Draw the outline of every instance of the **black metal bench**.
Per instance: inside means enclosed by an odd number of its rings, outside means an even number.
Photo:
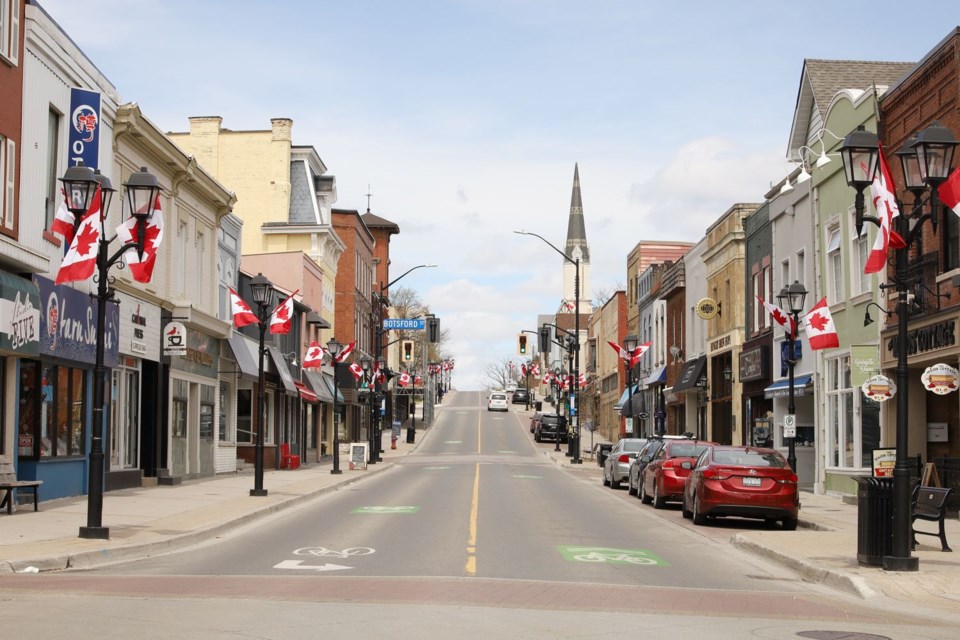
[[[947,499],[952,492],[952,488],[946,488],[918,486],[914,493],[911,519],[912,539],[912,549],[917,545],[916,534],[939,537],[944,553],[953,551],[948,545],[945,534],[945,519],[947,512]],[[918,519],[939,523],[939,533],[928,532],[916,529],[912,524]]]
[[[17,480],[12,463],[8,462],[0,462],[0,490],[6,490],[5,496],[0,503],[0,509],[6,506],[8,514],[12,515],[13,509],[14,491],[26,489],[33,491],[34,505],[34,510],[38,512],[38,488],[43,482],[39,480]]]

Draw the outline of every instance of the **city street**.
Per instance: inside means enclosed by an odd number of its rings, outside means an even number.
[[[504,413],[488,413],[481,393],[451,393],[415,451],[390,468],[285,511],[261,519],[182,552],[91,570],[16,577],[17,594],[0,602],[5,627],[17,638],[62,633],[69,625],[75,637],[209,638],[234,636],[280,638],[329,627],[342,637],[366,637],[385,631],[402,638],[464,637],[610,636],[637,625],[714,638],[794,638],[801,631],[868,632],[884,638],[950,638],[956,634],[893,608],[875,609],[875,605],[799,579],[793,573],[732,547],[727,527],[691,528],[672,510],[654,512],[626,493],[601,487],[593,460],[573,468],[551,443],[534,444],[521,406]]]

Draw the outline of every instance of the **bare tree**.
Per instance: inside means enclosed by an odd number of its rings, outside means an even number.
[[[593,305],[596,310],[608,302],[618,291],[624,291],[625,287],[621,281],[616,281],[612,287],[602,287],[594,291],[594,298]]]
[[[508,358],[504,357],[499,360],[488,365],[485,372],[488,384],[484,386],[486,390],[499,389],[505,389],[508,385],[513,384],[519,385],[520,378],[519,365]]]

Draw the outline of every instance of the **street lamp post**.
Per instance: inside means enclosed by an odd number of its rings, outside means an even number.
[[[563,415],[561,394],[562,388],[560,382],[565,374],[565,372],[558,366],[554,368],[553,382],[555,389],[555,400],[557,408],[557,412],[558,416]],[[555,451],[559,453],[560,449],[559,425],[558,423],[557,436],[555,440]]]
[[[536,237],[552,248],[566,260],[575,266],[574,288],[575,306],[574,312],[575,316],[575,327],[574,331],[576,338],[573,376],[575,380],[579,380],[579,352],[580,330],[580,254],[579,247],[575,248],[574,253],[572,257],[561,251],[555,246],[540,235],[522,230],[516,230],[514,233]],[[572,389],[570,399],[571,417],[576,419],[576,424],[574,430],[575,447],[571,464],[581,464],[580,451],[580,436],[579,413],[577,405],[577,389]]]
[[[337,420],[337,397],[339,393],[339,384],[338,369],[339,363],[338,358],[344,347],[335,338],[331,338],[326,345],[334,370],[333,407],[332,413],[334,441],[333,444],[333,467],[330,474],[338,475],[342,473],[339,466],[339,426]]]
[[[633,408],[633,367],[629,357],[626,361],[627,385],[628,397],[627,402],[628,414],[631,420],[631,433],[632,437],[637,437],[638,433],[637,431]],[[630,333],[624,339],[624,348],[631,358],[639,343],[639,339],[636,334]]]
[[[783,287],[777,297],[780,307],[792,317],[792,323],[790,328],[787,332],[788,348],[788,356],[786,361],[788,366],[788,415],[792,417],[795,430],[795,366],[797,362],[795,351],[799,316],[803,309],[807,292],[800,282],[795,280],[793,284]],[[788,452],[787,461],[793,472],[797,473],[795,446],[795,434],[788,438]],[[732,370],[725,370],[724,375],[728,382],[732,376]],[[728,372],[731,377],[726,377]]]
[[[257,441],[255,447],[255,487],[249,491],[251,496],[268,496],[268,491],[263,487],[264,471],[264,434],[266,426],[265,375],[265,333],[267,328],[269,315],[268,307],[272,305],[273,290],[271,281],[259,272],[250,282],[251,295],[254,302],[258,307],[259,330],[258,395]]]
[[[367,384],[368,422],[369,463],[373,465],[376,461],[375,456],[375,420],[373,410],[374,394],[373,383],[371,370],[372,366],[372,359],[367,356],[364,356],[359,359],[359,363],[364,376],[364,380]]]
[[[881,289],[895,288],[897,292],[896,312],[898,325],[895,346],[897,365],[896,458],[893,475],[893,530],[892,553],[882,559],[884,571],[918,571],[919,559],[911,554],[911,500],[910,464],[908,457],[909,415],[908,368],[908,293],[923,275],[910,274],[909,255],[911,244],[921,245],[923,223],[929,220],[936,234],[940,213],[938,188],[951,174],[954,151],[958,143],[950,130],[934,121],[895,154],[900,158],[906,187],[915,196],[911,211],[902,211],[898,218],[898,232],[903,241],[896,249],[894,282],[880,284]],[[840,150],[847,183],[856,190],[855,207],[857,234],[861,231],[864,220],[880,225],[879,219],[864,215],[864,190],[872,184],[881,161],[879,142],[876,134],[860,126],[846,137]],[[929,214],[922,211],[927,201],[930,205]],[[922,196],[927,189],[930,194],[925,202]]]
[[[99,222],[100,241],[96,257],[97,303],[97,324],[95,356],[90,458],[89,463],[87,525],[79,527],[79,537],[87,539],[109,539],[109,528],[102,526],[104,463],[103,432],[104,428],[106,369],[104,362],[105,348],[106,304],[114,298],[114,291],[110,286],[109,269],[122,260],[128,250],[135,249],[142,257],[146,240],[146,224],[153,214],[161,190],[158,180],[144,168],[132,174],[125,186],[130,215],[137,220],[135,241],[124,243],[111,257],[108,246],[115,237],[107,238],[102,224],[108,213],[114,191],[109,179],[81,163],[69,168],[60,180],[63,182],[67,208],[74,216],[74,231],[79,230],[85,216],[95,202],[99,190],[100,205]]]

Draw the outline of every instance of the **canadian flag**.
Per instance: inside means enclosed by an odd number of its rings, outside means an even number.
[[[531,370],[531,374],[536,377],[540,375],[540,371],[539,364],[535,362],[532,366]]]
[[[398,379],[397,384],[402,387],[406,387],[410,385],[411,379],[408,372],[402,372]]]
[[[528,373],[527,365],[525,364],[521,364],[520,368],[521,374],[522,376],[526,377]]]
[[[414,378],[414,385],[422,385],[422,378],[418,373]]]
[[[563,300],[562,303],[563,307],[570,311],[573,311],[576,307],[576,305],[566,300]]]
[[[102,234],[102,225],[100,217],[100,207],[101,189],[98,185],[89,208],[80,223],[61,264],[55,280],[55,284],[87,280],[94,273]]]
[[[618,344],[608,340],[608,343],[614,350],[618,352],[619,357],[628,363],[631,368],[636,365],[651,346],[653,342],[649,342],[639,345],[634,349],[632,354]]]
[[[803,323],[807,334],[811,349],[816,350],[828,348],[836,348],[840,347],[837,331],[832,319],[832,316],[826,302],[825,296],[804,316]]]
[[[357,341],[353,341],[343,348],[336,358],[336,362],[340,363],[344,362],[346,358],[351,354]]]
[[[290,332],[293,313],[293,298],[300,290],[294,292],[276,308],[270,318],[269,327],[271,334],[286,334]]]
[[[67,245],[71,244],[74,236],[76,223],[75,216],[69,210],[66,205],[66,197],[64,189],[62,187],[60,192],[63,198],[60,202],[50,229],[52,233],[57,233],[61,235]]]
[[[378,360],[374,365],[373,377],[375,381],[381,384],[381,385],[385,383],[386,378],[385,373],[381,367]]]
[[[585,387],[589,384],[588,383],[587,379],[584,373],[580,373],[578,379],[579,383],[579,387]]]
[[[233,288],[229,288],[231,303],[231,308],[235,326],[238,328],[251,324],[259,323],[259,320],[249,307],[237,293]]]
[[[951,174],[946,181],[941,184],[938,189],[938,194],[941,201],[956,213],[960,217],[960,166],[958,166]]]
[[[307,350],[301,367],[305,369],[314,368],[320,368],[322,365],[323,351],[319,344],[315,341],[312,341]]]
[[[145,283],[150,283],[158,251],[163,238],[163,218],[159,194],[155,201],[154,211],[144,223],[144,248],[141,256],[134,247],[129,249],[124,253],[124,258],[129,266],[134,280]],[[117,236],[122,244],[137,243],[137,225],[141,223],[136,217],[132,216],[123,223],[116,230]]]
[[[363,371],[361,367],[358,363],[351,363],[348,368],[356,380],[360,380],[363,376]]]
[[[773,320],[787,330],[790,331],[792,336],[796,337],[797,328],[793,319],[784,313],[783,310],[778,307],[763,300],[760,296],[756,296],[761,305],[765,308]]]
[[[879,156],[879,168],[871,186],[873,204],[881,224],[873,246],[868,256],[864,269],[865,274],[875,273],[885,269],[889,246],[896,248],[902,248],[907,246],[901,236],[892,230],[892,220],[900,214],[896,198],[895,187],[881,144],[878,150]]]

